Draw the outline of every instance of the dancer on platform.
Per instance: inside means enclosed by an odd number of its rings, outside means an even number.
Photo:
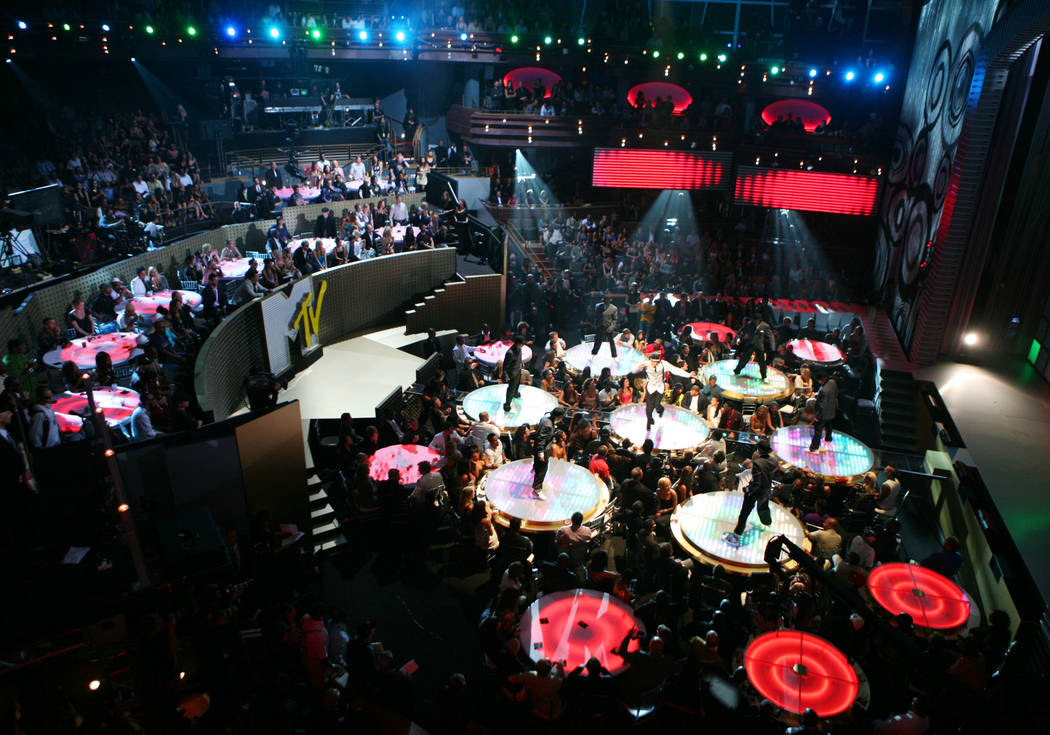
[[[732,373],[739,376],[753,356],[758,363],[761,381],[766,381],[768,363],[775,352],[775,337],[770,325],[757,314],[752,317],[752,321],[741,330],[741,335],[739,359]]]
[[[612,358],[617,358],[616,344],[614,339],[615,334],[618,310],[616,306],[611,303],[611,298],[607,295],[603,298],[603,302],[596,307],[595,323],[596,333],[591,354],[597,355],[603,342],[608,341]]]
[[[778,466],[777,462],[771,455],[771,448],[768,438],[762,437],[757,444],[758,448],[753,455],[751,464],[752,480],[744,491],[744,498],[734,531],[723,533],[724,540],[732,546],[741,546],[741,538],[752,510],[757,506],[760,522],[765,526],[769,526],[772,521],[769,505],[772,478]]]
[[[519,335],[514,337],[513,345],[506,352],[503,360],[502,371],[503,375],[507,381],[507,391],[503,411],[509,413],[512,409],[511,403],[513,399],[520,398],[519,388],[521,380],[521,374],[523,366],[521,349],[525,339]]]
[[[565,414],[565,409],[559,406],[555,408],[541,419],[532,435],[533,449],[533,470],[534,476],[532,490],[534,499],[547,500],[542,491],[544,481],[548,467],[550,446],[554,439],[556,431],[555,421],[561,419]]]
[[[809,449],[810,453],[821,450],[820,441],[822,431],[826,442],[832,442],[832,425],[837,413],[837,398],[838,390],[837,383],[833,375],[823,377],[823,383],[816,396],[816,421],[813,428],[813,435]]]
[[[635,373],[644,373],[646,381],[645,392],[646,418],[647,422],[646,431],[650,429],[654,423],[653,414],[655,410],[662,418],[664,411],[662,400],[666,387],[666,373],[670,373],[684,378],[695,377],[696,373],[689,373],[660,358],[659,352],[650,352],[647,361],[637,364],[630,372]]]

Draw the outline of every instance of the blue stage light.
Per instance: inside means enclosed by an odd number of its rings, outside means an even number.
[[[850,70],[845,73],[844,77],[845,81],[850,82],[854,80],[856,75],[853,70]]]
[[[230,38],[235,38],[237,35],[237,30],[234,26],[230,25],[225,28],[225,34]]]

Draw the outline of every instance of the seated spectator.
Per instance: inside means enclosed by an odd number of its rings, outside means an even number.
[[[807,536],[813,544],[813,554],[819,558],[829,560],[839,553],[842,545],[842,539],[838,531],[838,521],[833,518],[827,518],[824,522],[822,530],[807,532]]]
[[[563,714],[564,705],[560,693],[565,678],[564,661],[552,663],[549,659],[543,658],[537,662],[535,671],[526,672],[509,676],[509,682],[522,685],[528,698],[533,714],[544,720],[555,720]]]
[[[944,541],[942,549],[922,560],[921,565],[949,578],[953,578],[963,564],[960,542],[953,536],[949,536]]]

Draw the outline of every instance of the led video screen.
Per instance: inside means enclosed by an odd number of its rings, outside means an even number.
[[[676,190],[699,189],[724,189],[728,187],[728,179],[732,157],[732,153],[637,149],[595,148],[593,162],[593,186],[600,187],[643,188]]]
[[[784,209],[858,215],[871,215],[876,211],[880,181],[873,177],[808,171],[749,167],[739,166],[737,170],[734,191],[735,204]]]

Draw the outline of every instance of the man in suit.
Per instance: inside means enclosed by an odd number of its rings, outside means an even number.
[[[555,422],[565,415],[565,409],[559,406],[555,408],[541,419],[532,437],[533,449],[533,470],[534,476],[532,486],[533,498],[541,500],[546,499],[542,491],[544,481],[548,468],[549,458],[548,453],[549,447],[553,440],[555,431]]]
[[[268,186],[274,188],[281,188],[283,184],[283,177],[275,162],[272,161],[270,167],[264,175],[264,183]]]
[[[324,207],[315,222],[314,229],[314,237],[334,238],[336,234],[336,225],[328,207]]]
[[[211,273],[202,292],[202,312],[206,321],[213,323],[217,322],[221,319],[224,309],[219,290],[218,277],[217,273]]]
[[[616,326],[617,308],[612,304],[610,296],[605,296],[602,303],[597,307],[596,312],[595,324],[597,332],[595,337],[591,354],[597,355],[603,342],[608,341],[612,358],[616,358],[617,354],[614,336]]]
[[[741,545],[741,536],[744,532],[748,518],[753,509],[757,506],[760,522],[768,527],[772,521],[769,500],[773,476],[778,468],[777,460],[771,456],[771,448],[768,438],[763,437],[759,440],[757,451],[753,454],[751,464],[752,478],[744,493],[744,498],[734,531],[723,534],[724,540],[729,544],[735,546]]]
[[[836,417],[838,388],[834,376],[829,375],[822,378],[824,382],[816,396],[817,402],[817,420],[814,424],[813,433],[809,451],[814,452],[821,450],[820,441],[821,433],[824,433],[825,442],[832,443],[832,423]]]
[[[733,371],[733,375],[739,375],[743,370],[750,359],[754,356],[759,365],[760,378],[764,381],[767,375],[767,366],[775,349],[775,339],[771,328],[768,323],[756,314],[753,322],[755,326],[749,337],[742,338],[740,353],[740,357]],[[746,343],[742,339],[747,339]]]
[[[503,408],[505,412],[510,412],[512,408],[511,401],[520,397],[519,389],[523,364],[521,350],[525,338],[519,335],[514,337],[514,343],[505,354],[503,362],[503,374],[507,382],[507,389],[505,401]]]

